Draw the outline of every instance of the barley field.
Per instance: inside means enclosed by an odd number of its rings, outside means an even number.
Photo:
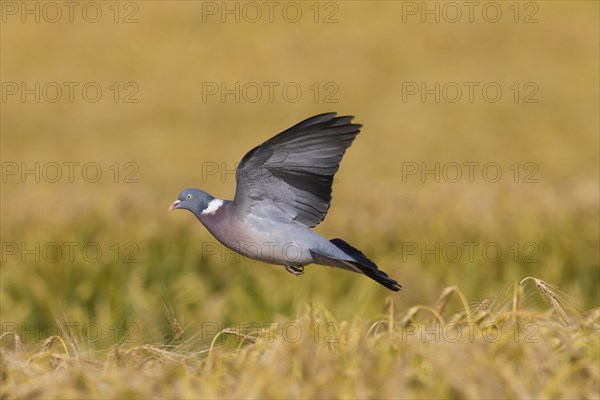
[[[329,1],[320,2],[159,1],[0,2],[1,147],[0,398],[112,398],[599,398],[600,388],[599,5],[589,1],[459,2]],[[344,157],[335,179],[331,210],[316,230],[328,238],[341,237],[364,252],[403,286],[395,294],[364,276],[310,264],[299,278],[281,268],[246,259],[222,247],[190,213],[167,211],[182,189],[196,186],[227,200],[235,194],[235,165],[252,147],[309,116],[330,111],[355,116],[364,129]]]

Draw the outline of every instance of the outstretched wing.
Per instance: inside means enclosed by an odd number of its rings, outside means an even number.
[[[324,219],[330,206],[333,177],[338,170],[341,159],[359,132],[362,125],[352,123],[353,116],[336,117],[337,113],[327,113],[312,117],[299,123],[259,145],[245,155],[238,166],[236,173],[237,186],[234,201],[234,207],[240,216],[250,213],[267,213],[271,210],[280,215],[282,211],[285,218],[308,227],[314,227]]]

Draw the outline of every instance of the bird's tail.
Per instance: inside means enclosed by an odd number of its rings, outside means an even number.
[[[337,238],[330,241],[333,245],[351,258],[343,257],[336,257],[331,254],[318,254],[322,260],[324,264],[329,265],[364,274],[392,291],[400,291],[401,285],[391,278],[383,271],[379,269],[375,263],[368,258],[360,251],[341,239]]]

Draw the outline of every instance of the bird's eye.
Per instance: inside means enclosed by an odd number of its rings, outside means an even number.
[[[191,199],[192,195],[191,197],[191,194],[188,194],[186,197],[186,199]]]

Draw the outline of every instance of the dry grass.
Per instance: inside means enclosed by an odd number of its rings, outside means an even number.
[[[69,337],[52,336],[36,351],[24,348],[16,333],[14,337],[15,349],[2,351],[2,398],[212,398],[348,397],[357,398],[412,398],[424,396],[474,398],[597,398],[600,381],[597,340],[600,328],[599,309],[591,310],[581,319],[567,313],[568,308],[544,280],[530,277],[518,284],[520,294],[532,295],[532,290],[525,287],[526,280],[534,280],[543,298],[555,300],[549,310],[534,310],[519,300],[508,310],[491,311],[487,300],[474,307],[473,317],[464,310],[452,311],[445,309],[448,297],[453,294],[465,298],[457,287],[446,288],[434,307],[421,307],[403,311],[396,308],[391,297],[387,300],[381,318],[370,325],[362,318],[335,322],[335,335],[327,338],[315,336],[312,327],[332,323],[331,316],[325,309],[311,305],[294,322],[305,334],[290,336],[273,324],[249,333],[238,327],[228,327],[215,334],[210,345],[198,347],[189,339],[176,344],[146,344],[135,346],[118,345],[99,358],[81,348],[69,351],[65,343]],[[181,337],[180,325],[174,324],[173,336]]]

